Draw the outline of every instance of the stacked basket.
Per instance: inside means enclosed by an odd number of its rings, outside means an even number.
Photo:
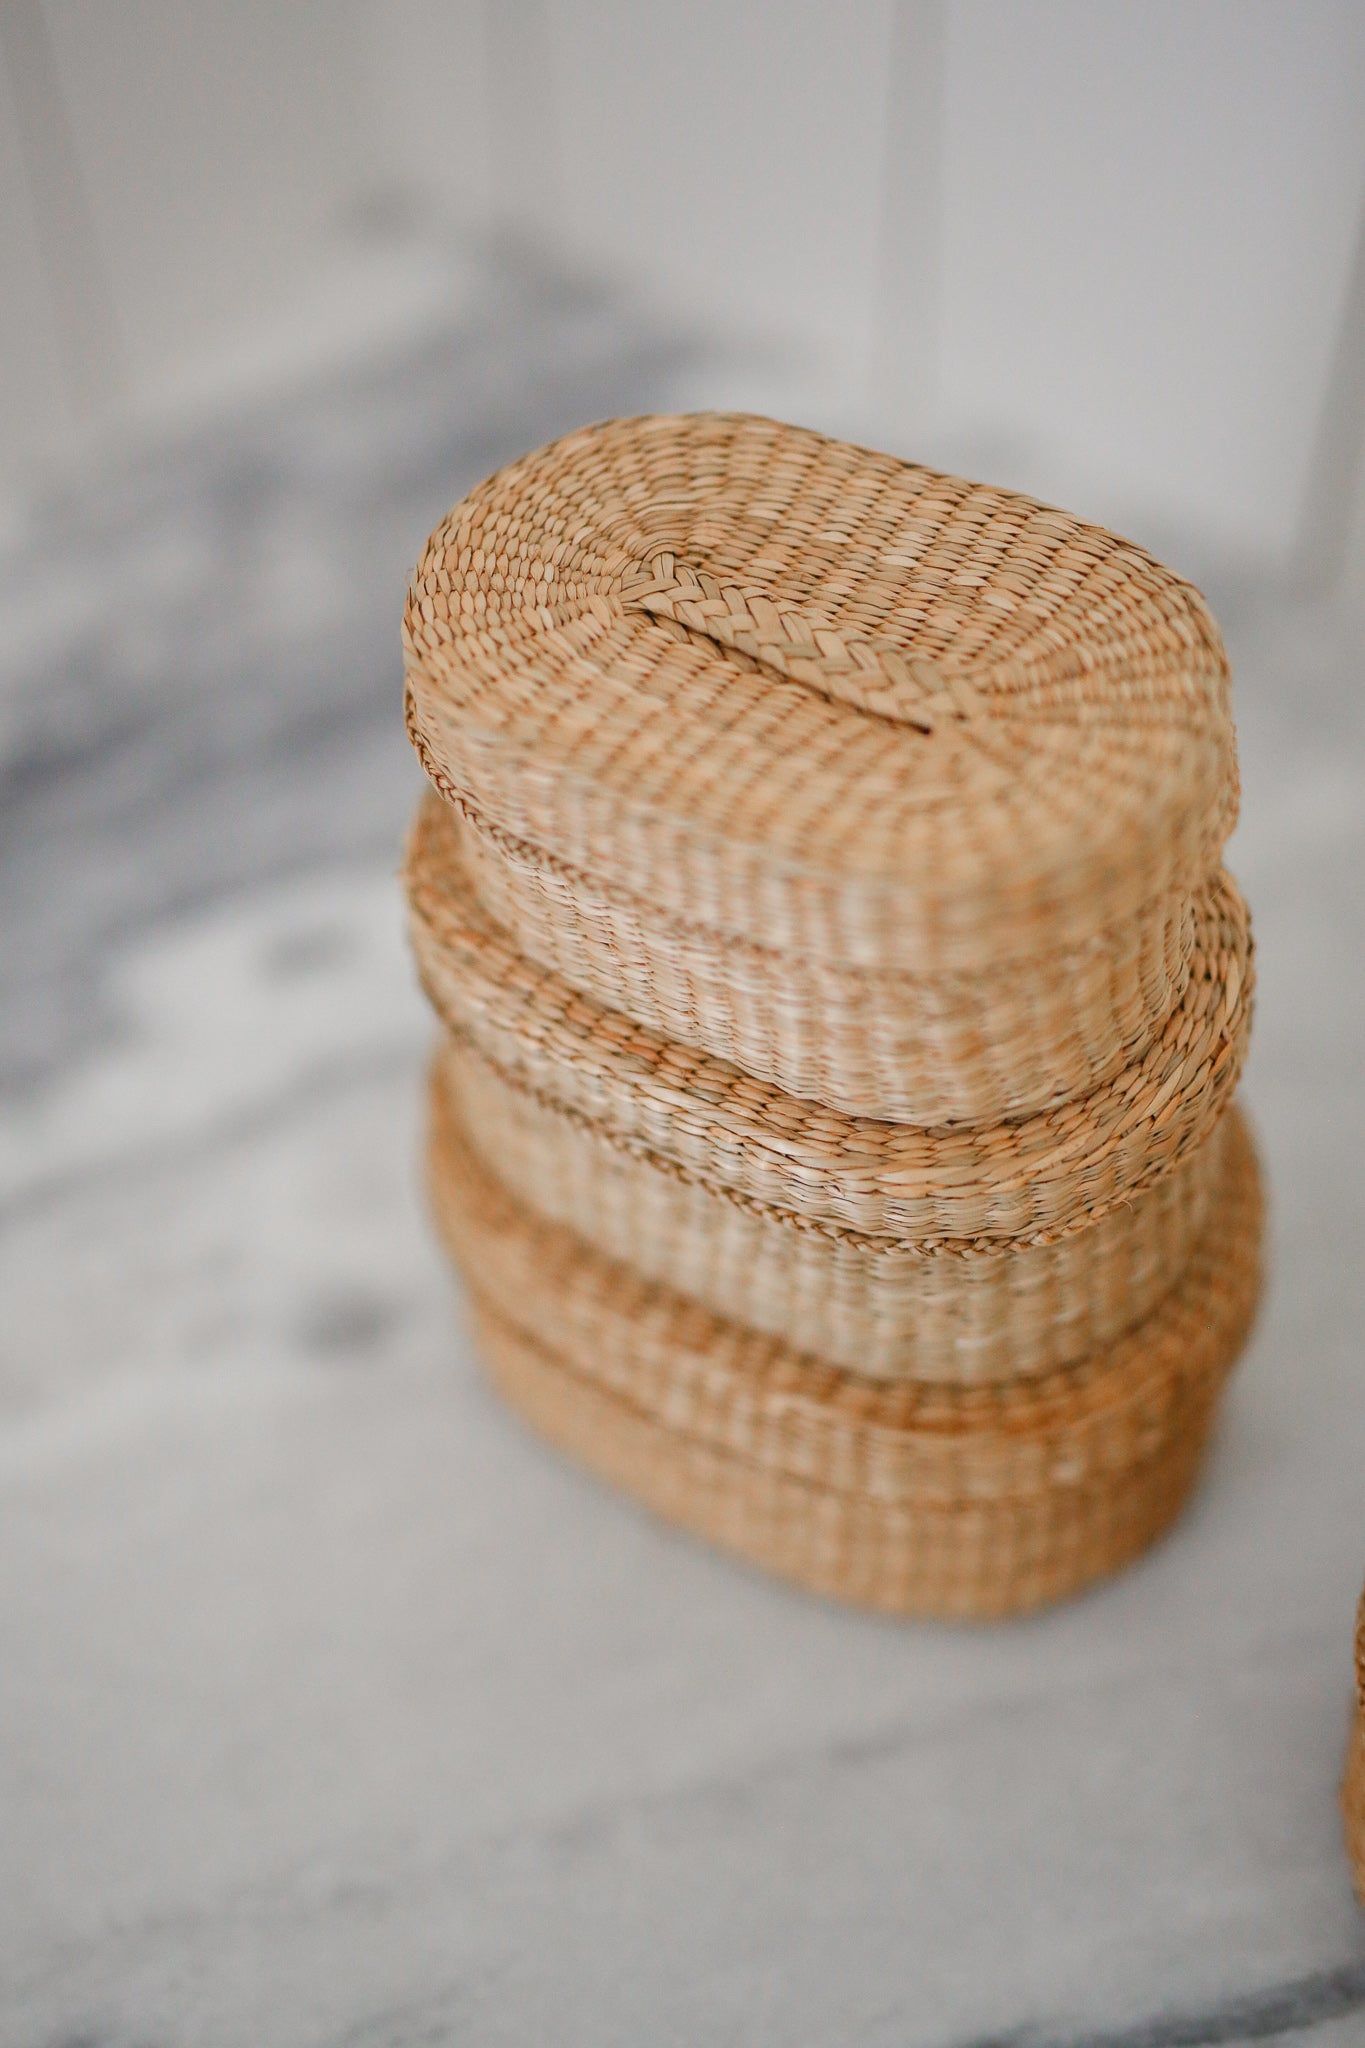
[[[1364,1596],[1358,1609],[1355,1642],[1355,1701],[1341,1796],[1347,1846],[1358,1896],[1365,1906],[1365,1600]]]
[[[434,787],[414,826],[407,877],[418,966],[446,1031],[432,1083],[431,1187],[439,1225],[472,1290],[487,1358],[507,1397],[550,1437],[666,1515],[814,1588],[898,1611],[985,1616],[1055,1599],[1129,1560],[1168,1524],[1188,1494],[1257,1294],[1261,1197],[1248,1137],[1231,1105],[1248,1038],[1253,965],[1247,910],[1220,862],[1238,800],[1226,657],[1201,598],[1135,547],[1037,504],[756,418],[700,416],[610,423],[533,454],[480,487],[436,530],[413,577],[406,618],[408,728]]]

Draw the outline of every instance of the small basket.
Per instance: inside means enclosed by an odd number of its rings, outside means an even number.
[[[603,1008],[518,951],[506,933],[482,913],[465,880],[455,821],[434,796],[421,806],[409,846],[406,873],[412,936],[422,980],[441,1019],[511,1083],[594,1125],[607,1145],[652,1156],[667,1170],[795,1218],[931,1249],[940,1242],[1040,1240],[1091,1226],[1120,1203],[1133,1201],[1197,1154],[1232,1099],[1245,1054],[1253,994],[1252,947],[1245,904],[1224,873],[1196,901],[1189,973],[1179,1002],[1156,1037],[1092,1096],[1000,1126],[930,1131],[854,1116],[794,1097]]]
[[[1179,890],[1066,953],[1026,956],[973,975],[916,976],[803,958],[669,921],[645,903],[569,868],[486,824],[466,801],[462,806],[465,869],[482,904],[526,952],[605,1006],[620,1009],[658,1035],[693,1044],[789,1092],[859,1114],[924,1126],[994,1122],[1094,1091],[1160,1026],[1184,988],[1192,939],[1191,899]]]
[[[413,577],[405,620],[408,729],[432,781],[470,820],[477,887],[527,950],[609,1006],[795,1092],[908,1124],[989,1123],[1095,1088],[1176,1003],[1187,964],[1188,903],[1215,872],[1238,805],[1226,656],[1202,598],[1139,549],[1047,507],[765,420],[701,415],[608,423],[538,451],[482,485],[435,531]]]
[[[450,1039],[443,1056],[444,1079],[472,1147],[521,1201],[545,1219],[571,1227],[597,1250],[731,1318],[867,1378],[981,1382],[1043,1372],[1105,1346],[1145,1316],[1178,1280],[1206,1220],[1220,1175],[1228,1119],[1219,1122],[1201,1146],[1130,1202],[1120,1202],[1083,1228],[1033,1240],[942,1241],[928,1247],[818,1222],[697,1179],[642,1147],[618,1143],[602,1127],[501,1073],[466,1039]]]
[[[1074,1592],[1138,1555],[1175,1517],[1198,1473],[1220,1388],[1250,1325],[1259,1286],[1261,1215],[1256,1159],[1235,1113],[1214,1217],[1181,1282],[1146,1322],[1103,1353],[1039,1378],[983,1387],[880,1386],[798,1356],[604,1260],[564,1229],[539,1222],[515,1202],[470,1151],[438,1069],[434,1081],[430,1183],[438,1225],[474,1292],[487,1360],[506,1396],[545,1434],[664,1516],[812,1589],[898,1612],[981,1617],[1020,1611]]]
[[[1358,1610],[1355,1643],[1355,1671],[1356,1693],[1341,1794],[1342,1811],[1347,1848],[1357,1895],[1365,1907],[1365,1601],[1364,1597]]]

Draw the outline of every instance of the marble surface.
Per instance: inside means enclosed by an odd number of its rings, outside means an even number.
[[[654,1525],[533,1443],[483,1388],[418,1197],[419,1075],[428,1029],[401,943],[396,851],[417,780],[399,723],[397,625],[407,567],[439,512],[498,459],[582,418],[695,396],[705,370],[694,344],[596,294],[505,273],[481,308],[390,360],[118,464],[93,492],[43,509],[0,559],[0,2028],[6,2048],[725,2042],[947,2048],[1175,2048],[1294,2039],[1329,2048],[1365,2041],[1365,1929],[1344,1870],[1335,1799],[1349,1703],[1349,1631],[1365,1565],[1365,1073],[1365,716],[1359,635],[1267,588],[1213,587],[1237,667],[1246,800],[1234,858],[1258,919],[1262,998],[1248,1089],[1273,1189],[1274,1281],[1197,1506],[1165,1546],[1115,1584],[1050,1615],[990,1631],[892,1625],[799,1598]]]

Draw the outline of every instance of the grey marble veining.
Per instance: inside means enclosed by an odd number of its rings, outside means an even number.
[[[419,1077],[428,1028],[405,957],[394,867],[416,779],[399,721],[397,627],[406,570],[435,517],[479,473],[562,426],[695,393],[706,353],[606,294],[491,272],[483,312],[389,361],[126,463],[82,503],[54,506],[0,564],[0,2030],[6,2048],[734,2042],[946,2048],[1180,2048],[1296,2039],[1331,2048],[1365,2041],[1365,1925],[1349,1893],[1334,1799],[1348,1711],[1350,1618],[1365,1570],[1365,1073],[1365,724],[1360,645],[1340,622],[1254,588],[1214,589],[1237,669],[1246,812],[1232,856],[1257,913],[1261,995],[1248,1094],[1272,1176],[1274,1279],[1200,1498],[1172,1539],[1112,1586],[1035,1621],[986,1631],[896,1626],[799,1598],[652,1524],[535,1445],[484,1389],[421,1213]]]
[[[0,959],[0,1085],[52,1064],[98,1021],[102,975],[136,928],[331,856],[391,854],[413,775],[396,705],[401,676],[399,624],[407,573],[435,519],[477,479],[535,442],[620,407],[648,408],[699,348],[594,289],[492,264],[476,314],[417,339],[404,357],[326,380],[260,412],[146,452],[44,510],[26,542],[0,558],[0,850],[5,872],[5,947]]]

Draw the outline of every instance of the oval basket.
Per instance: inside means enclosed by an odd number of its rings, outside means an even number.
[[[1062,1597],[1129,1561],[1173,1520],[1198,1473],[1219,1390],[1250,1325],[1259,1285],[1260,1195],[1253,1151],[1235,1113],[1215,1214],[1180,1283],[1146,1322],[1108,1350],[1041,1378],[979,1388],[877,1385],[831,1369],[724,1321],[589,1250],[569,1231],[537,1221],[474,1158],[438,1075],[434,1090],[430,1185],[438,1225],[475,1295],[487,1362],[507,1398],[544,1434],[666,1517],[813,1589],[899,1612],[967,1616],[1007,1614]]]
[[[1356,1697],[1348,1743],[1346,1766],[1341,1793],[1341,1802],[1347,1849],[1357,1895],[1365,1907],[1365,1597],[1358,1610],[1355,1640]]]
[[[485,823],[466,801],[460,807],[465,868],[481,903],[525,951],[602,1004],[619,1009],[659,1035],[691,1043],[789,1092],[859,1114],[924,1126],[994,1122],[1093,1091],[1159,1026],[1183,990],[1192,938],[1191,897],[1173,890],[1117,927],[1063,953],[1020,957],[974,975],[916,976],[787,954],[669,921],[640,900],[576,872]]]
[[[707,1184],[640,1146],[616,1143],[604,1128],[499,1071],[465,1037],[450,1038],[441,1056],[445,1084],[472,1146],[515,1196],[542,1217],[572,1227],[592,1247],[716,1311],[866,1378],[979,1382],[1047,1371],[1110,1342],[1142,1318],[1180,1277],[1206,1219],[1219,1176],[1228,1119],[1219,1122],[1201,1146],[1131,1201],[1118,1203],[1088,1226],[1030,1240],[941,1241],[926,1248],[905,1240],[861,1234]]]
[[[620,1009],[795,1090],[909,1122],[990,1121],[1093,1086],[1179,993],[1185,902],[1214,869],[1236,813],[1237,777],[1225,655],[1200,596],[1136,547],[1033,502],[752,417],[704,415],[607,423],[536,452],[479,487],[434,533],[413,576],[405,620],[408,728],[433,782],[477,822],[479,883],[526,946]],[[914,990],[869,987],[860,976],[910,976]]]
[[[644,1155],[713,1190],[818,1223],[929,1248],[942,1241],[1040,1240],[1093,1225],[1119,1203],[1134,1201],[1196,1155],[1232,1099],[1249,1035],[1253,984],[1251,939],[1245,904],[1225,874],[1196,900],[1190,970],[1177,1007],[1139,1054],[1090,1097],[996,1127],[930,1131],[846,1114],[785,1093],[703,1053],[661,1038],[591,1000],[521,952],[481,910],[462,871],[459,839],[447,809],[432,797],[420,808],[405,865],[411,932],[421,977],[441,1020],[509,1081],[599,1128],[605,1143]]]

